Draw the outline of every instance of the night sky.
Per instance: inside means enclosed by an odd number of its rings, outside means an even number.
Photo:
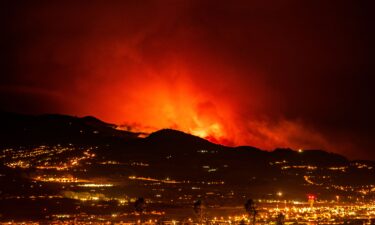
[[[203,0],[107,1],[1,1],[0,110],[31,114],[58,113],[80,116],[92,115],[109,122],[124,125],[126,129],[152,131],[163,128],[174,128],[203,137],[215,142],[230,145],[250,145],[270,150],[276,147],[317,148],[340,153],[352,158],[375,159],[374,53],[373,49],[374,27],[371,6],[364,1],[327,0],[317,1],[207,1]]]

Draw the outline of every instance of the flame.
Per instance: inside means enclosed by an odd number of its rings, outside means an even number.
[[[206,138],[213,137],[218,138],[223,136],[223,132],[219,123],[215,122],[215,123],[207,125],[200,125],[196,127],[193,127],[189,128],[189,133],[202,138]]]
[[[122,91],[119,87],[118,92],[128,95],[124,98],[132,100],[124,103],[121,98],[116,101],[115,95],[109,98],[117,102],[118,109],[101,112],[108,114],[100,117],[118,121],[131,131],[138,131],[150,133],[163,128],[169,128],[179,130],[221,144],[221,140],[224,140],[227,134],[228,125],[224,122],[224,118],[228,119],[226,115],[226,106],[222,104],[207,94],[208,90],[204,93],[197,88],[188,71],[181,67],[177,69],[171,66],[167,69],[162,71],[148,71],[144,77],[149,77],[148,81],[144,83],[136,81],[130,90]],[[112,91],[117,87],[111,87],[108,91]],[[107,98],[109,94],[105,93],[103,98]]]

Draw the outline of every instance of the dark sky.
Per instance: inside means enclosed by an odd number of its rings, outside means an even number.
[[[374,28],[371,5],[364,1],[327,0],[317,1],[237,1],[167,0],[137,1],[1,1],[0,103],[2,110],[36,114],[41,113],[61,113],[81,116],[92,115],[106,121],[128,126],[135,130],[139,129],[149,131],[167,127],[183,130],[228,145],[251,145],[267,149],[278,147],[309,148],[321,148],[355,158],[375,159],[374,54],[373,48]]]

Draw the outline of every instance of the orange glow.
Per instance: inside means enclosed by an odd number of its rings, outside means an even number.
[[[277,147],[307,148],[318,146],[326,146],[325,140],[319,135],[312,131],[307,129],[298,121],[278,120],[270,120],[267,116],[261,115],[265,107],[264,103],[272,92],[263,86],[261,81],[255,80],[253,85],[248,87],[238,82],[235,77],[226,77],[225,74],[234,74],[230,67],[211,66],[203,71],[193,70],[193,66],[178,62],[171,62],[171,64],[155,69],[151,66],[134,71],[134,75],[124,77],[120,75],[127,72],[121,69],[121,64],[117,68],[104,65],[97,65],[93,77],[101,81],[96,83],[80,81],[87,86],[96,90],[82,106],[81,99],[78,114],[82,115],[93,114],[106,121],[121,124],[122,129],[133,131],[152,132],[165,128],[177,129],[206,139],[212,142],[229,146],[244,145],[250,145],[265,149],[273,149]],[[215,74],[219,76],[213,80],[199,77],[201,73]],[[104,73],[116,78],[117,82],[106,80]]]
[[[228,124],[224,119],[230,115],[228,104],[220,103],[220,99],[212,98],[208,94],[210,90],[203,92],[196,89],[194,82],[196,81],[190,79],[188,73],[182,70],[170,69],[170,71],[163,71],[162,75],[156,72],[143,76],[152,79],[145,83],[135,80],[130,92],[125,93],[121,91],[122,87],[118,87],[118,94],[124,94],[126,99],[132,100],[123,102],[119,99],[108,106],[115,109],[108,111],[100,111],[99,117],[105,120],[113,121],[118,124],[124,124],[123,128],[133,131],[153,132],[159,129],[166,128],[177,129],[215,142],[225,144],[220,141],[225,140],[229,134],[228,129]],[[114,87],[103,90],[112,92]],[[116,100],[116,96],[108,98],[113,101]],[[104,98],[110,94],[105,93]]]

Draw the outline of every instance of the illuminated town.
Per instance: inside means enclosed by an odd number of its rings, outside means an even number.
[[[264,171],[253,171],[250,177],[241,169],[229,170],[236,165],[229,159],[221,159],[215,162],[215,156],[226,150],[211,144],[209,149],[196,149],[189,153],[206,160],[209,156],[212,161],[204,161],[190,169],[177,172],[168,172],[162,169],[166,160],[174,165],[173,159],[178,160],[178,155],[165,152],[160,160],[137,155],[133,155],[134,159],[127,157],[112,157],[102,153],[109,150],[106,146],[79,146],[69,144],[43,145],[32,147],[4,148],[1,157],[5,167],[1,175],[2,181],[13,180],[2,187],[1,200],[4,208],[0,218],[3,223],[35,223],[44,222],[56,224],[82,223],[103,224],[107,223],[120,224],[270,224],[341,224],[350,223],[373,224],[375,219],[375,181],[367,178],[375,175],[374,163],[370,161],[347,161],[339,156],[333,156],[338,162],[319,166],[313,159],[310,163],[286,157],[289,153],[296,157],[302,157],[306,155],[327,153],[305,150],[276,150],[272,153],[281,157],[271,156],[264,167],[273,172],[269,175]],[[12,216],[11,209],[22,203],[27,207],[34,207],[32,215]],[[350,184],[341,182],[338,178],[343,177],[361,176],[361,179]],[[12,191],[12,182],[20,183],[22,187]],[[249,199],[252,203],[252,210],[246,209],[245,204]],[[140,198],[144,201],[140,209],[136,205]],[[220,173],[230,170],[229,177]],[[261,184],[256,174],[263,176]],[[238,173],[238,180],[230,179]],[[192,173],[198,172],[198,176],[188,176]],[[60,209],[58,205],[64,205],[65,209]],[[163,132],[154,135],[164,135]],[[145,141],[150,138],[140,138]]]

